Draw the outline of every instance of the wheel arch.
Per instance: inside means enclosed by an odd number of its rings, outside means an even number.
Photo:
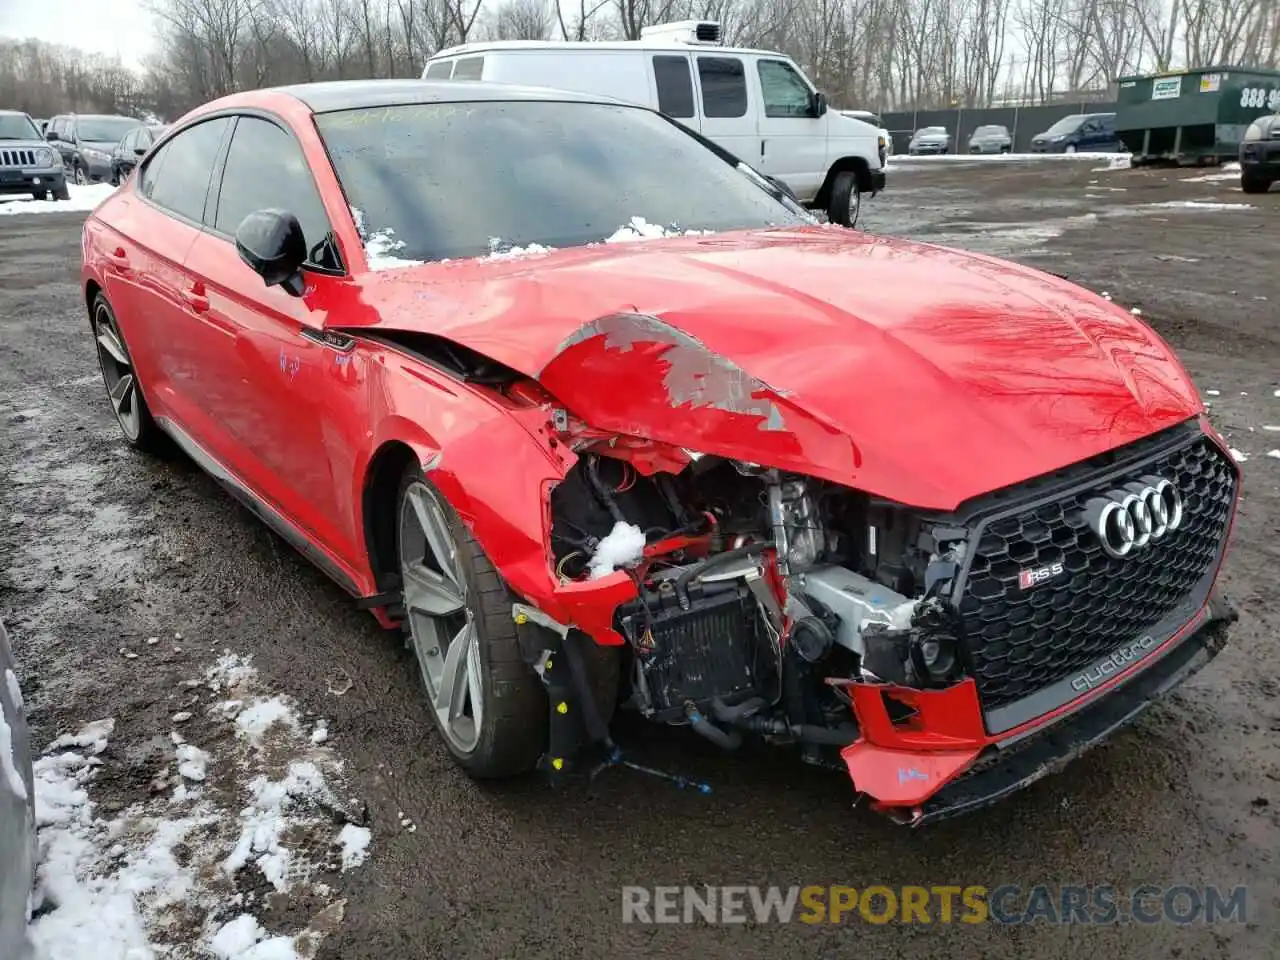
[[[401,439],[390,439],[383,442],[375,451],[366,468],[361,494],[361,520],[367,557],[376,588],[380,593],[398,589],[399,583],[395,502],[402,477],[410,465],[422,462],[419,453],[407,442]]]
[[[89,278],[84,285],[85,303],[87,316],[91,326],[93,322],[93,309],[96,298],[101,294],[105,295],[103,286],[95,278]]]
[[[831,193],[836,178],[841,172],[852,171],[856,174],[859,189],[863,192],[869,192],[873,189],[870,165],[865,158],[858,156],[845,156],[835,161],[828,170],[826,177],[815,198],[814,205],[822,209],[826,208],[830,201]]]

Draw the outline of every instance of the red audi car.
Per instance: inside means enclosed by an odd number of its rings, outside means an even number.
[[[608,732],[615,709],[688,728],[727,750],[761,736],[844,771],[880,810],[919,824],[1007,795],[1110,733],[1214,656],[1235,614],[1214,589],[1237,503],[1239,475],[1183,367],[1157,335],[1122,309],[1057,277],[992,258],[817,224],[771,182],[660,113],[591,96],[464,82],[361,81],[288,87],[236,95],[201,107],[170,128],[130,180],[88,218],[83,235],[83,291],[108,393],[127,441],[143,449],[168,436],[390,628],[408,633],[439,733],[460,764],[479,778],[630,761]]]

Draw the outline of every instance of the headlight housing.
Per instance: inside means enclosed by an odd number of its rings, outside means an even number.
[[[38,151],[37,158],[41,163],[51,166],[57,165],[59,161],[59,156],[57,152],[51,149],[46,149]]]
[[[1262,127],[1260,123],[1254,122],[1247,127],[1244,137],[1245,142],[1260,141],[1264,138]]]
[[[94,149],[86,148],[83,153],[89,158],[101,161],[108,161],[111,159],[110,154]]]

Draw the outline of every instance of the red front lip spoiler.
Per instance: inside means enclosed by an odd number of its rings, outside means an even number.
[[[956,780],[986,752],[1008,748],[1012,743],[1071,724],[1071,718],[1090,713],[1121,686],[1133,681],[1140,686],[1144,674],[1153,674],[1152,691],[1140,691],[1134,702],[1114,711],[1115,717],[1090,718],[1096,731],[1074,732],[1065,739],[1065,749],[1038,759],[1033,771],[976,799],[965,797],[964,809],[994,800],[1051,771],[1054,760],[1074,756],[1132,718],[1153,700],[1206,664],[1222,645],[1205,639],[1210,627],[1236,619],[1235,611],[1215,593],[1186,624],[1143,659],[1089,693],[1057,709],[995,737],[985,733],[975,682],[970,678],[944,690],[926,691],[888,685],[852,684],[846,688],[852,699],[862,737],[840,752],[856,789],[872,798],[873,808],[914,824],[960,812],[953,803],[927,814],[928,802]],[[905,704],[917,711],[909,720],[895,725],[889,715],[885,698]],[[1174,655],[1176,649],[1191,646],[1186,658]]]

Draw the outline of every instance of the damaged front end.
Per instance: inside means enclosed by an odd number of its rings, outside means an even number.
[[[575,459],[549,494],[549,559],[555,583],[542,624],[622,650],[630,707],[653,722],[686,726],[720,747],[734,750],[746,734],[796,746],[807,762],[842,768],[877,808],[914,824],[969,809],[1028,783],[1121,725],[1216,653],[1232,611],[1212,592],[1234,511],[1239,472],[1197,419],[1127,447],[941,512],[912,508],[832,479],[852,476],[861,455],[851,440],[689,337],[653,318],[628,315],[593,323],[568,342],[536,378],[547,395],[548,436]],[[1136,490],[1161,491],[1181,491],[1177,523],[1148,531],[1135,563],[1107,554],[1088,525],[1101,497],[1128,503]],[[591,402],[603,382],[619,392],[606,405]]]

